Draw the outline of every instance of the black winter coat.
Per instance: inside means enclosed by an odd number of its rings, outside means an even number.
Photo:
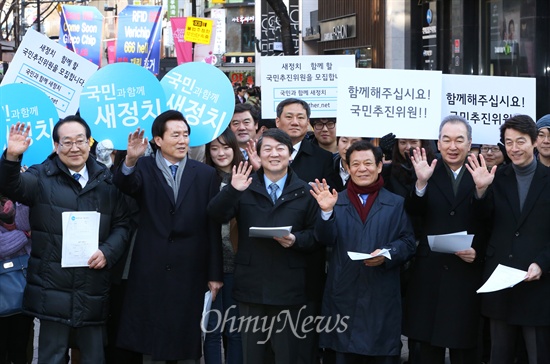
[[[27,285],[23,303],[25,312],[38,318],[57,322],[74,327],[101,324],[106,321],[108,313],[108,300],[111,276],[110,268],[116,263],[123,253],[128,239],[128,229],[129,219],[126,203],[123,196],[112,183],[112,173],[105,167],[89,157],[86,163],[90,179],[84,188],[71,176],[67,168],[54,153],[46,161],[39,165],[32,166],[24,173],[20,173],[20,162],[11,162],[2,157],[0,161],[0,192],[30,207],[30,220],[32,236],[32,247],[28,270]],[[62,214],[66,211],[100,211],[99,246],[107,261],[107,267],[99,270],[91,269],[87,267],[75,268],[61,268],[62,234]]]
[[[208,209],[209,213],[217,222],[224,223],[236,216],[239,235],[238,250],[235,257],[235,265],[233,297],[240,302],[271,305],[300,305],[306,302],[305,282],[306,258],[309,252],[315,245],[313,237],[313,229],[318,207],[317,203],[310,193],[310,186],[299,178],[290,169],[281,197],[273,204],[265,186],[262,168],[252,178],[252,183],[245,191],[241,192],[228,185],[210,202]],[[292,248],[284,248],[275,240],[268,238],[249,238],[249,228],[253,226],[258,227],[276,227],[292,225],[292,232],[297,238]]]

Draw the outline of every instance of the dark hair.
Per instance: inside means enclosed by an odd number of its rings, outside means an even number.
[[[240,162],[244,160],[242,153],[239,147],[238,142],[234,134],[230,128],[226,128],[224,132],[216,139],[220,144],[229,146],[233,151],[233,158],[231,162],[231,166],[238,166]],[[205,147],[205,163],[217,169],[218,171],[218,168],[213,161],[211,155],[210,150],[210,146],[213,142],[208,142]]]
[[[80,124],[85,128],[86,137],[88,140],[91,136],[91,131],[89,126],[83,118],[82,118],[78,115],[69,115],[64,118],[59,120],[54,127],[52,133],[52,137],[54,142],[59,143],[59,132],[58,130],[60,126],[66,123],[71,122],[76,122]]]
[[[257,124],[259,120],[259,114],[258,110],[254,105],[247,103],[240,103],[235,105],[234,114],[239,113],[247,112],[248,111],[251,115],[254,121],[254,124]]]
[[[517,131],[523,134],[527,134],[531,139],[532,143],[535,143],[537,139],[538,131],[536,124],[530,116],[526,115],[519,114],[513,116],[509,118],[501,125],[500,130],[500,140],[504,145],[505,137],[504,137],[506,129],[512,129]]]
[[[437,138],[441,139],[441,132],[443,128],[447,123],[456,124],[461,123],[466,127],[467,131],[467,137],[470,142],[472,139],[472,128],[468,121],[463,117],[458,115],[449,115],[444,118],[440,124],[439,131],[439,137]]]
[[[375,146],[369,142],[364,140],[360,140],[352,144],[348,149],[346,153],[346,163],[350,166],[350,158],[351,154],[355,151],[366,151],[371,150],[375,158],[376,165],[382,163],[383,157],[383,153],[381,148]]]
[[[256,150],[257,148],[257,154],[260,155],[261,148],[263,143],[263,139],[267,137],[271,138],[287,146],[291,155],[293,150],[293,145],[289,135],[285,132],[277,128],[272,128],[263,132],[262,136],[260,138],[257,143]]]
[[[239,86],[237,89],[237,93],[241,92],[243,90],[247,90],[247,87],[243,86]]]
[[[276,124],[275,119],[260,119],[258,123],[258,130],[263,126],[267,127],[265,128],[267,129],[276,128]]]
[[[405,185],[409,185],[415,181],[416,177],[414,172],[414,168],[410,160],[403,157],[399,151],[399,137],[395,143],[393,147],[392,153],[391,170],[391,175],[395,177],[399,181]],[[424,148],[426,152],[427,161],[430,165],[435,158],[434,148],[431,146],[435,143],[431,140],[424,140],[420,139],[420,148]],[[402,139],[408,139],[407,137]]]
[[[337,119],[335,118],[321,117],[323,118],[311,118],[310,120],[310,124],[313,128],[316,123],[321,123],[324,121],[325,123],[329,122],[333,122],[336,123]]]
[[[187,125],[188,131],[188,135],[192,134],[191,133],[191,129],[187,121],[181,112],[174,110],[167,110],[157,116],[153,122],[152,127],[152,133],[153,141],[156,136],[158,136],[162,138],[166,130],[166,123],[172,120],[179,121],[183,121]],[[154,142],[151,144],[154,150],[158,149]]]
[[[294,98],[287,98],[279,103],[277,106],[276,110],[276,114],[278,118],[282,115],[283,110],[285,106],[292,104],[299,104],[303,106],[303,107],[306,111],[306,115],[309,120],[311,114],[311,110],[309,104],[305,101],[300,99]]]

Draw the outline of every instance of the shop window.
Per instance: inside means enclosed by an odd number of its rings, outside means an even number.
[[[242,24],[241,27],[241,52],[254,52],[255,50],[254,33],[254,24]]]

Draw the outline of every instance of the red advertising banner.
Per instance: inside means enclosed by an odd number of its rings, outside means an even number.
[[[192,42],[187,42],[184,40],[184,36],[187,18],[185,17],[171,17],[170,19],[176,52],[177,60],[178,65],[189,62],[193,62],[192,55]]]

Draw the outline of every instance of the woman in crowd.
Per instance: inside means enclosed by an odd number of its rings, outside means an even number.
[[[29,213],[29,209],[27,206],[14,202],[3,196],[0,196],[0,261],[21,257],[30,254],[31,247]],[[5,317],[0,317],[0,364],[5,364],[9,363],[18,364],[25,364],[31,361],[27,356],[27,348],[33,321],[32,317],[20,313]]]
[[[233,325],[233,331],[230,319],[236,320],[238,316],[238,308],[231,295],[233,284],[234,258],[237,247],[237,232],[235,218],[228,223],[222,225],[224,284],[212,305],[204,342],[204,358],[206,364],[219,364],[223,363],[232,364],[239,364],[243,362],[242,346],[240,333],[236,331],[238,325]],[[231,174],[233,166],[238,166],[243,159],[236,137],[228,127],[219,137],[206,145],[205,152],[206,163],[216,169],[220,180],[220,189],[231,181]],[[221,353],[222,339],[225,334],[226,340],[225,351],[226,357],[224,361]],[[228,320],[224,323],[226,312]]]

